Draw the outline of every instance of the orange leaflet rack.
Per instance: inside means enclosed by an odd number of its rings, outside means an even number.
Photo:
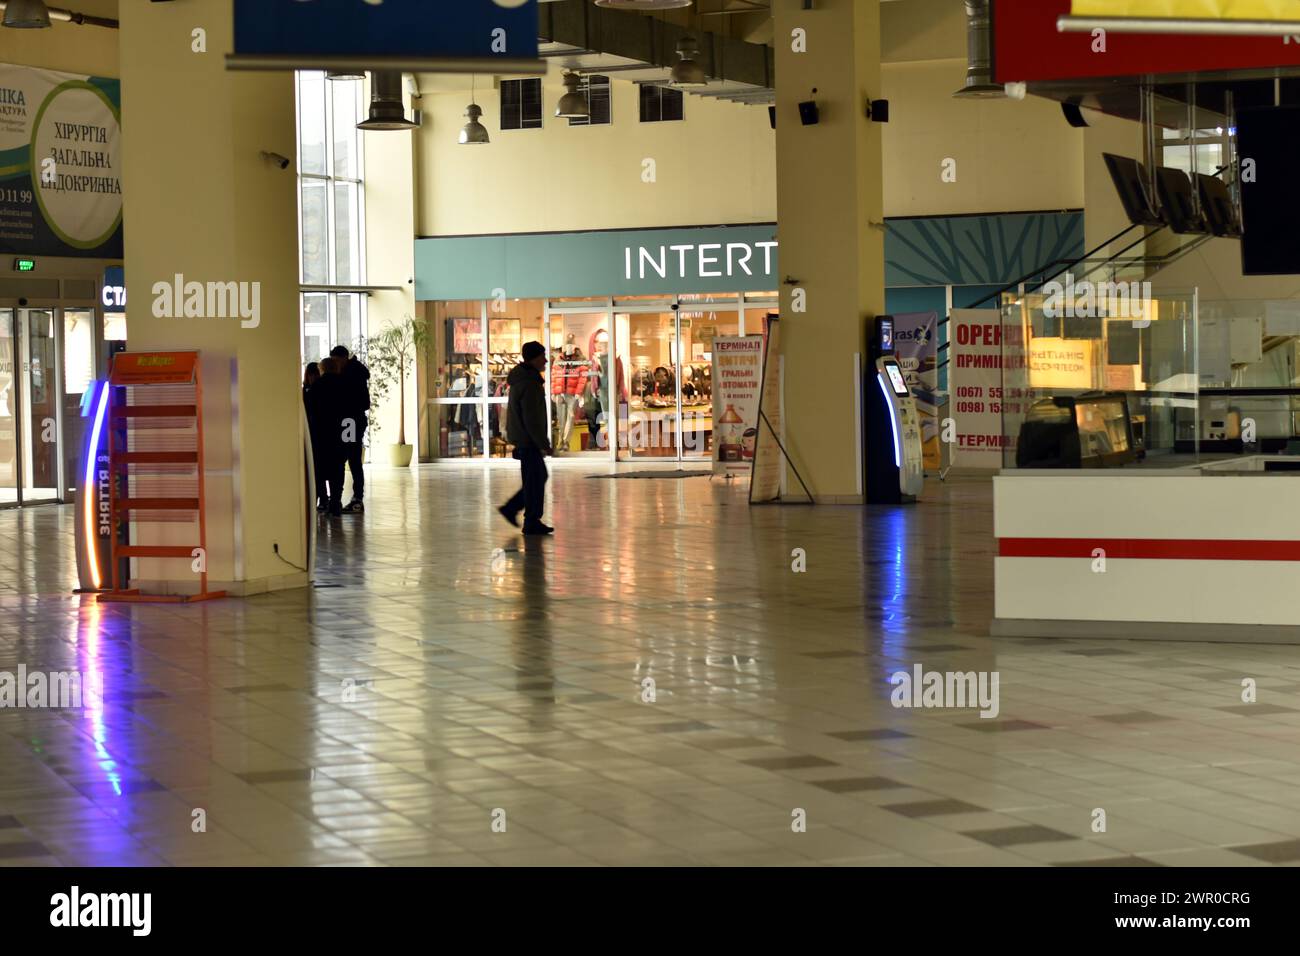
[[[110,391],[108,448],[111,476],[110,510],[114,528],[130,528],[128,536],[113,535],[112,588],[98,595],[99,601],[185,603],[224,597],[225,591],[208,591],[201,373],[198,352],[189,351],[168,352],[125,352],[114,355],[109,379]],[[139,561],[188,560],[199,584],[197,593],[147,594],[120,577],[123,558]]]

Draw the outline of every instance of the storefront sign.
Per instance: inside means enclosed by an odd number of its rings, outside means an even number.
[[[1067,339],[1052,337],[1031,338],[1028,349],[1029,386],[1033,389],[1045,388],[1087,390],[1094,387],[1094,372],[1099,341],[1087,339]]]
[[[1300,19],[1295,0],[1072,0],[1071,9],[1076,16],[1100,16],[1180,19],[1267,20],[1281,20],[1288,21]]]
[[[109,267],[105,268],[104,282],[101,294],[101,303],[106,313],[113,314],[126,313],[126,291],[124,277],[124,267],[118,267]]]
[[[1062,33],[1056,28],[1059,17],[1071,14],[1071,0],[998,0],[994,5],[994,70],[997,83],[1171,74],[1202,73],[1229,70],[1260,69],[1300,65],[1300,44],[1288,37],[1274,36],[1189,35],[1106,33],[1103,50],[1096,47],[1099,40],[1090,33]],[[1179,8],[1200,8],[1199,18],[1213,15],[1208,4],[1223,0],[1176,0]],[[1161,0],[1160,7],[1171,11],[1174,0]],[[1116,5],[1107,3],[1109,15],[1117,15]]]
[[[924,459],[924,468],[938,472],[942,467],[939,444],[938,409],[935,396],[937,388],[937,350],[936,333],[939,315],[933,312],[895,314],[893,327],[895,351],[914,399],[921,422]]]
[[[949,327],[952,358],[949,380],[955,443],[951,449],[950,462],[953,467],[998,470],[1003,464],[1002,389],[1002,319],[999,310],[952,310]]]
[[[472,72],[473,66],[464,61],[482,60],[499,70],[522,59],[537,60],[539,27],[537,0],[457,0],[453,3],[424,0],[284,0],[234,0],[235,53],[226,60],[230,66],[263,69],[323,68],[341,61],[365,60],[367,66],[435,70],[455,65]]]
[[[759,404],[762,375],[763,337],[757,335],[747,336],[719,336],[713,339],[713,443],[713,471],[720,475],[741,475],[750,473],[756,446]]]
[[[35,255],[117,258],[122,256],[122,193],[120,167],[120,83],[115,80],[0,64],[0,246],[6,251]]]
[[[534,298],[699,293],[772,292],[779,288],[775,225],[440,238],[416,240],[416,298],[424,302],[492,299],[500,290],[509,298]]]

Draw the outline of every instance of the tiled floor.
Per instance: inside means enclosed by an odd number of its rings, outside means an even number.
[[[987,481],[930,486],[928,502],[912,509],[746,507],[742,490],[703,479],[607,480],[559,467],[552,485],[556,538],[526,544],[491,510],[517,483],[513,471],[426,467],[399,475],[375,469],[370,513],[326,525],[318,589],[188,607],[102,606],[74,597],[69,508],[0,512],[0,671],[102,668],[106,702],[87,712],[0,709],[0,864],[433,864],[1264,865],[1300,862],[1300,647],[991,639],[991,498]],[[985,721],[972,709],[894,709],[889,675],[920,662],[926,670],[999,672],[1000,716]],[[1241,681],[1258,681],[1259,703],[1242,704]],[[792,572],[793,550],[806,552],[807,572]]]

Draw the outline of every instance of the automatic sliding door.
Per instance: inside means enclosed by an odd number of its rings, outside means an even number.
[[[54,501],[59,499],[59,437],[58,433],[59,407],[58,365],[53,310],[31,309],[18,311],[22,402],[22,443],[23,503]]]
[[[16,315],[13,309],[0,309],[0,506],[19,503],[19,468],[18,403],[19,397],[18,352],[15,319]]]

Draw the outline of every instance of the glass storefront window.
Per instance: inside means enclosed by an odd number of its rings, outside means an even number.
[[[17,392],[18,387],[17,364],[17,341],[14,310],[4,308],[0,313],[0,503],[9,504],[17,502],[18,479]]]
[[[63,441],[65,497],[70,497],[76,487],[79,457],[86,420],[81,415],[82,402],[95,377],[95,364],[94,311],[68,309],[63,312],[63,369]]]
[[[553,446],[560,457],[587,454],[608,457],[617,421],[617,459],[696,459],[710,457],[713,440],[712,389],[712,342],[716,337],[763,333],[765,316],[777,313],[776,294],[752,300],[735,293],[670,296],[563,297],[544,300],[433,302],[429,306],[433,336],[425,362],[428,401],[435,406],[467,400],[479,404],[479,453],[498,458],[510,454],[505,428],[506,376],[518,361],[522,343],[537,339],[548,346],[547,391],[551,417]],[[447,412],[437,412],[428,421],[446,422]]]

